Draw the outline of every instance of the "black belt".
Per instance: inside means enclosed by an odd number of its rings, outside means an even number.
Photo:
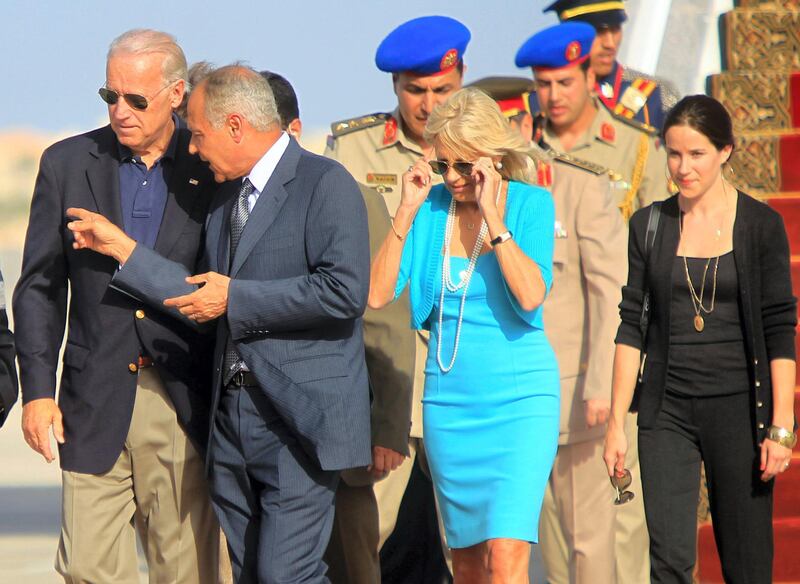
[[[243,387],[252,387],[258,385],[255,375],[248,371],[239,371],[232,376],[226,387],[236,389]]]

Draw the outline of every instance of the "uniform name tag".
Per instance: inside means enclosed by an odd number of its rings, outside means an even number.
[[[367,183],[371,184],[392,185],[397,185],[397,175],[393,174],[388,174],[368,173],[366,176]]]

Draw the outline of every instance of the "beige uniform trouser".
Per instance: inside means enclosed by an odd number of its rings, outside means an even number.
[[[63,508],[61,536],[55,566],[68,584],[140,584],[135,536],[138,532],[147,561],[150,582],[161,584],[216,584],[218,571],[219,527],[212,510],[202,460],[177,421],[176,414],[155,368],[140,369],[135,404],[129,432],[121,453],[113,467],[105,473],[91,474],[62,471]]]
[[[602,528],[601,524],[610,508],[616,509],[616,519],[612,517],[614,528],[613,548],[603,552],[612,555],[616,568],[616,580],[611,581],[620,584],[646,584],[650,583],[649,540],[645,519],[638,459],[638,435],[635,414],[628,414],[626,421],[626,434],[628,441],[628,451],[626,457],[626,468],[630,469],[633,480],[629,490],[635,494],[633,501],[615,508],[612,503],[614,492],[602,459],[602,439],[600,443],[599,463],[602,467],[603,479],[593,480],[594,488],[602,493],[602,505],[592,509],[586,521],[590,527]],[[580,567],[587,565],[587,558],[577,558],[570,563],[570,552],[551,487],[556,487],[551,480],[546,491],[540,521],[540,549],[547,574],[549,584],[568,584],[590,582],[602,583],[606,581],[599,574],[609,574],[605,567],[595,578]],[[598,493],[587,493],[590,498],[595,499]],[[560,493],[558,498],[564,498],[568,494]],[[569,538],[574,539],[576,534],[569,534]],[[574,480],[580,479],[576,472]]]
[[[415,459],[419,455],[422,469],[429,474],[422,439],[412,438],[409,443],[409,455],[400,466],[374,485],[362,486],[351,486],[341,481],[337,489],[335,506],[337,517],[326,557],[331,569],[328,575],[333,584],[380,584],[379,551],[396,527],[400,505],[409,482]],[[446,545],[441,515],[437,512],[443,552],[452,574],[450,554]],[[375,550],[371,554],[366,550]]]

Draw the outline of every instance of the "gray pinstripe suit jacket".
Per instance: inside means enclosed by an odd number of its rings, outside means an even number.
[[[292,140],[252,211],[239,242],[235,257],[229,262],[229,217],[240,181],[224,184],[212,206],[206,225],[205,255],[209,270],[231,275],[227,313],[216,324],[215,378],[212,422],[222,389],[220,372],[225,344],[229,334],[261,388],[307,452],[325,470],[337,470],[370,464],[369,392],[361,324],[369,287],[369,240],[365,206],[356,182],[339,163],[307,152]],[[163,299],[190,291],[184,280],[186,269],[139,245],[114,280],[115,286],[163,309]]]

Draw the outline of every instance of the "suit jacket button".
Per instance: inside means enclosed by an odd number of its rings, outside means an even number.
[[[765,428],[765,424],[763,423],[759,423],[758,425],[758,429],[763,429]]]
[[[758,388],[761,386],[760,381],[756,380],[755,383],[755,387]]]
[[[140,310],[136,310],[135,315],[137,319],[141,319],[140,320],[145,318],[145,314],[144,310],[138,309]]]
[[[137,364],[132,362],[128,366],[129,371],[132,373],[134,373],[138,371],[138,368]]]
[[[754,358],[754,365],[758,365],[758,358]]]
[[[764,407],[763,406],[763,402],[762,401],[758,401],[757,403],[757,407],[760,408]]]

